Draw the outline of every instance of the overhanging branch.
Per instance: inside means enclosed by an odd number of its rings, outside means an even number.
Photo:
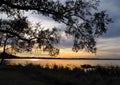
[[[1,3],[7,5],[9,7],[13,8],[13,9],[26,10],[35,10],[40,12],[43,13],[51,14],[57,16],[61,16],[67,19],[70,18],[62,13],[58,12],[54,10],[52,10],[48,8],[44,8],[40,9],[42,8],[35,6],[22,6],[13,4],[8,2],[4,0],[2,0]],[[87,22],[88,22],[88,20],[80,16],[76,16],[78,17]],[[65,12],[64,11],[64,13],[65,13]],[[74,16],[74,15],[73,14],[73,16]]]
[[[6,30],[4,30],[0,29],[0,32],[4,33],[8,33],[19,38],[20,39],[26,41],[30,41],[32,39],[27,39],[22,37],[18,34],[17,33]]]
[[[15,5],[6,1],[2,0],[1,3],[6,5],[14,9],[25,10],[35,10],[39,11],[43,13],[51,14],[55,15],[60,13],[53,11],[55,10],[46,9],[48,8],[44,9],[40,9],[39,7],[35,7],[34,5],[34,7],[30,6],[25,6]]]

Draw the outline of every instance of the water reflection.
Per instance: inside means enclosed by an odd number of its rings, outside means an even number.
[[[51,68],[55,65],[66,67],[66,66],[72,68],[76,67],[80,67],[82,65],[87,64],[94,65],[92,66],[96,65],[107,66],[105,65],[109,66],[113,65],[114,66],[120,66],[120,60],[61,60],[55,59],[57,60],[53,59],[55,60],[49,59],[21,59],[23,60],[19,59],[11,59],[6,61],[10,61],[8,62],[13,65],[14,64],[19,65],[17,64],[28,65],[26,64],[40,65],[44,67],[47,65],[48,66]]]

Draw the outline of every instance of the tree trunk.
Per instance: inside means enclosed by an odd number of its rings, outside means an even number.
[[[1,60],[0,64],[3,64],[4,63],[5,53],[6,55],[6,51],[7,39],[8,39],[7,36],[4,42],[3,51],[1,54]]]

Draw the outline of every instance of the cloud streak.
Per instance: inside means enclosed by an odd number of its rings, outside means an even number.
[[[120,44],[119,46],[120,42],[120,37],[115,37],[117,38],[101,38],[96,42],[98,42],[97,46],[98,50],[97,56],[104,57],[109,57],[118,58],[119,57],[120,59]]]

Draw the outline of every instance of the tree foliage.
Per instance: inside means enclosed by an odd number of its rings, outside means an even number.
[[[12,49],[19,52],[20,51],[29,51],[37,44],[38,47],[44,51],[48,51],[50,55],[58,55],[59,53],[59,48],[55,47],[56,44],[59,44],[60,40],[60,35],[59,30],[56,29],[58,28],[53,28],[52,30],[48,29],[44,30],[38,22],[35,26],[32,26],[30,21],[28,21],[27,16],[24,15],[24,12],[31,11],[36,14],[41,14],[44,16],[52,18],[55,22],[62,23],[66,25],[65,33],[68,35],[73,37],[74,41],[73,47],[73,51],[77,52],[82,49],[84,49],[89,52],[95,53],[96,51],[96,41],[95,39],[107,31],[107,23],[108,25],[111,21],[111,17],[110,19],[109,16],[106,12],[107,11],[98,11],[99,1],[100,0],[67,0],[63,2],[60,2],[60,0],[0,0],[0,12],[7,15],[7,19],[1,19],[0,22],[0,45],[3,46],[5,41],[6,40],[8,40],[6,44],[11,46]]]

